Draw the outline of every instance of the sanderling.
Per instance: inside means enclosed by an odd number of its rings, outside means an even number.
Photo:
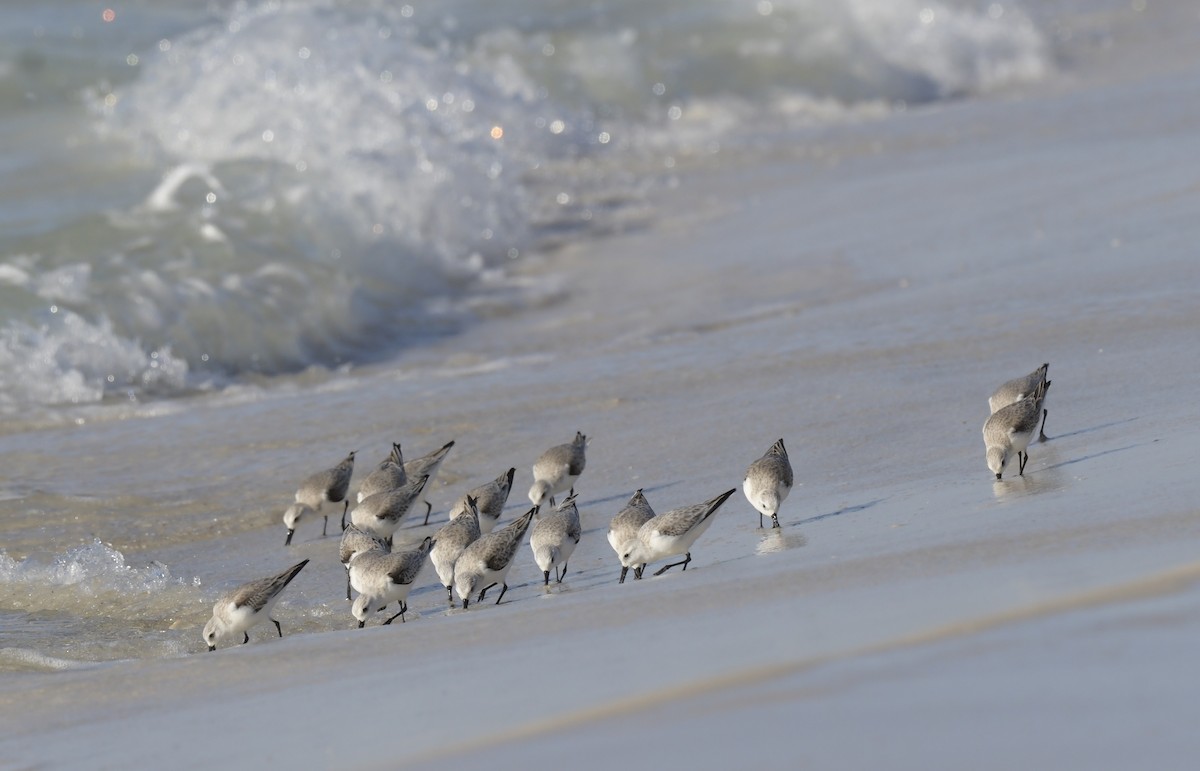
[[[315,511],[320,511],[324,502],[339,503],[345,498],[352,475],[355,454],[352,450],[345,459],[333,468],[312,474],[303,481],[295,494],[295,501],[306,505]],[[327,535],[327,525],[328,515],[326,514],[322,535]]]
[[[429,476],[410,477],[404,486],[395,490],[378,493],[369,497],[355,507],[350,513],[351,522],[360,528],[388,541],[389,544],[402,519],[410,510],[413,504],[420,496],[428,481]]]
[[[573,494],[573,485],[585,468],[586,436],[578,431],[575,438],[571,443],[557,445],[547,450],[538,457],[533,466],[534,483],[529,492],[529,498],[534,506],[540,506],[547,497],[552,507],[556,505],[554,496],[558,493],[569,490]]]
[[[640,488],[633,495],[622,510],[611,521],[607,536],[609,542],[619,559],[628,551],[632,541],[636,540],[639,528],[647,521],[656,515]],[[629,568],[623,565],[618,583],[623,583]]]
[[[436,475],[442,462],[451,448],[456,444],[453,440],[436,450],[424,456],[404,462],[404,470],[410,478],[427,475],[431,481]],[[427,506],[427,510],[423,524],[427,525],[432,509],[432,505],[428,500],[427,495],[423,495],[422,498]]]
[[[647,521],[639,528],[637,536],[620,559],[624,568],[634,567],[635,578],[641,578],[644,565],[657,560],[681,554],[686,555],[683,561],[669,564],[655,572],[656,577],[674,566],[682,565],[684,570],[691,561],[690,548],[700,535],[708,528],[717,509],[735,492],[734,488],[708,501],[671,510]]]
[[[385,620],[382,625],[388,625],[398,616],[405,622],[404,615],[408,609],[406,601],[413,584],[419,575],[431,550],[435,545],[429,536],[416,548],[391,552],[375,549],[355,553],[350,560],[350,576],[352,585],[359,593],[352,606],[352,613],[358,621],[358,627],[363,628],[370,613],[381,610],[394,601],[399,602],[399,612]]]
[[[471,594],[479,590],[478,601],[482,602],[486,591],[498,583],[502,584],[502,590],[496,604],[501,600],[508,588],[505,580],[521,541],[538,510],[536,506],[522,516],[501,529],[482,535],[462,552],[455,564],[454,576],[455,590],[462,602],[464,610],[468,607]]]
[[[450,607],[455,607],[452,590],[455,562],[464,550],[482,535],[478,506],[475,498],[467,496],[465,511],[454,517],[434,535],[436,544],[430,555],[431,560],[442,584],[447,590]]]
[[[1049,382],[1047,378],[1049,363],[1045,363],[1028,375],[1012,379],[1001,385],[989,398],[989,407],[993,414],[1005,406],[1019,401],[1033,394],[1039,384],[1044,383],[1048,388]],[[1039,440],[1044,441],[1048,440],[1043,430],[1047,414],[1044,396],[1043,398],[1041,421],[1041,427],[1039,431]]]
[[[267,618],[276,626],[278,634],[282,638],[282,631],[279,622],[270,616],[271,612],[282,591],[309,561],[305,559],[277,575],[249,582],[226,594],[213,607],[213,615],[204,627],[203,638],[210,652],[215,650],[218,642],[226,638],[234,637],[239,633],[243,634],[242,644],[249,642],[248,629]]]
[[[743,489],[746,497],[760,515],[760,529],[763,525],[762,515],[770,515],[774,528],[779,528],[778,513],[779,507],[787,497],[793,485],[793,473],[783,439],[780,438],[759,458],[750,465],[743,482]]]
[[[351,600],[351,587],[349,573],[349,563],[352,557],[358,552],[376,549],[386,551],[390,550],[386,541],[352,523],[343,531],[343,533],[339,548],[339,558],[347,572],[346,599]]]
[[[580,517],[575,501],[575,496],[571,495],[562,502],[555,511],[541,518],[533,527],[529,543],[534,555],[535,561],[544,574],[544,584],[548,585],[551,566],[555,569],[556,582],[560,584],[567,574],[568,560],[578,544],[582,533]],[[563,568],[560,576],[558,569],[559,563]]]
[[[360,503],[366,498],[374,494],[391,490],[401,487],[407,482],[407,477],[400,443],[393,443],[391,452],[385,460],[362,481],[358,490],[356,500]]]
[[[466,498],[475,498],[477,506],[480,534],[490,533],[501,515],[510,493],[516,468],[511,468],[495,479],[473,489],[462,496],[450,510],[449,517],[453,519],[466,512]]]
[[[1019,401],[999,409],[988,418],[982,429],[986,450],[987,465],[997,480],[1001,480],[1003,471],[1013,456],[1017,457],[1019,464],[1019,475],[1023,475],[1023,471],[1028,460],[1027,448],[1035,433],[1042,415],[1042,403],[1050,381],[1038,384],[1033,393]]]

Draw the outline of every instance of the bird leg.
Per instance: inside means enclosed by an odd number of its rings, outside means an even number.
[[[328,515],[324,515],[324,521],[323,526],[322,537],[327,537],[327,531]]]
[[[341,521],[341,528],[343,532],[347,529],[347,524],[346,519],[349,503],[348,497],[344,502],[344,506]]]
[[[407,606],[406,602],[402,601],[400,603],[400,612],[392,616],[385,621],[382,625],[390,625],[396,617],[401,617],[403,623],[407,622],[404,616],[407,610]]]
[[[447,589],[449,606],[452,608],[456,607],[454,602],[452,587],[449,585],[447,585],[446,588]]]
[[[502,599],[508,588],[506,582],[502,586],[502,590],[496,602],[497,606]]]
[[[282,639],[282,631],[280,625],[278,621],[272,618],[271,620],[277,628],[278,636]]]
[[[1043,419],[1041,427],[1039,433],[1039,441],[1044,442],[1048,440],[1048,439],[1044,432],[1044,425],[1049,411],[1044,408],[1043,411]]]
[[[626,577],[628,571],[628,567],[622,566],[619,580],[619,584],[623,584]],[[635,573],[636,575],[636,570]]]
[[[1018,454],[1019,466],[1019,475],[1023,476],[1023,472],[1025,467],[1028,460],[1028,453],[1024,451]]]
[[[493,583],[481,590],[478,600],[480,602],[482,602],[485,594],[488,590],[496,585],[496,582]]]
[[[686,565],[691,562],[690,552],[687,552],[685,560],[667,565],[655,572],[654,575],[657,576],[662,574],[671,568],[677,566],[682,565],[685,572],[686,570]]]
[[[242,643],[243,644],[247,644],[249,641],[248,632],[244,632],[244,639]]]
[[[427,511],[423,525],[427,525],[432,511],[432,506],[430,502],[426,500],[425,502],[427,506]]]

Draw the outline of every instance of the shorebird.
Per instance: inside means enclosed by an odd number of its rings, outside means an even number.
[[[350,523],[343,532],[339,548],[339,558],[347,572],[346,593],[346,599],[351,601],[351,585],[349,573],[349,563],[353,556],[359,552],[377,549],[385,551],[390,551],[386,541],[352,523]]]
[[[334,467],[311,475],[302,482],[295,494],[295,501],[319,512],[325,502],[337,503],[343,501],[348,490],[353,470],[355,451],[351,451],[346,458]],[[327,535],[327,525],[328,515],[325,514],[322,536]]]
[[[992,415],[1004,407],[1017,402],[1033,394],[1039,385],[1050,386],[1047,377],[1049,364],[1045,363],[1030,374],[1010,380],[1001,385],[989,398],[989,405]],[[1039,435],[1039,441],[1047,441],[1044,431],[1044,425],[1048,412],[1045,408],[1045,401],[1043,397],[1043,402]]]
[[[450,450],[456,443],[452,440],[436,450],[424,456],[405,462],[404,469],[409,478],[427,476],[431,482],[436,476],[441,464]],[[427,526],[432,509],[432,505],[424,494],[422,498],[426,506],[427,510],[423,524]]]
[[[449,517],[453,519],[463,514],[467,508],[466,502],[468,498],[475,498],[478,511],[478,523],[481,534],[490,533],[501,515],[510,493],[515,472],[515,467],[510,469],[491,481],[472,489],[461,497],[450,510]]]
[[[637,537],[638,530],[645,522],[654,517],[655,513],[640,488],[633,495],[622,510],[611,521],[607,536],[609,543],[619,558],[628,551]],[[623,583],[629,568],[623,565],[620,576],[619,583]]]
[[[363,628],[370,613],[383,609],[392,602],[399,602],[399,612],[384,621],[382,625],[389,625],[398,616],[405,622],[404,615],[408,609],[406,600],[414,583],[418,577],[434,544],[430,537],[426,537],[418,547],[392,552],[376,549],[359,552],[352,556],[349,563],[351,584],[359,593],[352,606],[352,613],[358,621],[358,627]]]
[[[471,595],[479,589],[478,601],[482,602],[486,591],[498,583],[502,585],[502,590],[495,604],[500,603],[508,588],[505,580],[520,543],[538,510],[536,506],[503,528],[481,536],[464,550],[455,563],[454,587],[456,592],[462,601],[464,610],[468,607]]]
[[[578,432],[571,443],[557,445],[543,452],[534,463],[533,470],[534,483],[528,495],[534,506],[540,506],[547,498],[552,507],[556,505],[554,495],[567,490],[573,495],[573,485],[585,468],[586,460],[585,454],[586,436]]]
[[[567,574],[567,563],[580,540],[582,532],[580,517],[575,501],[575,496],[571,495],[562,502],[555,511],[541,518],[533,527],[529,543],[534,555],[535,561],[544,574],[544,585],[548,586],[550,569],[554,567],[556,583],[561,583]],[[560,563],[562,567],[561,576],[557,570]]]
[[[1001,408],[991,415],[985,423],[982,430],[986,451],[986,463],[997,479],[1001,480],[1003,471],[1015,454],[1019,464],[1019,476],[1023,474],[1028,458],[1027,448],[1038,427],[1039,419],[1043,418],[1042,405],[1050,380],[1038,384],[1033,393],[1019,401]]]
[[[455,607],[453,596],[454,570],[455,562],[465,549],[482,535],[479,512],[475,498],[467,496],[465,511],[455,516],[434,535],[435,544],[430,557],[442,585],[446,588],[450,607]]]
[[[735,492],[735,488],[705,502],[674,509],[650,519],[639,528],[637,535],[621,558],[623,568],[635,567],[635,578],[640,579],[643,571],[641,566],[662,559],[683,554],[686,558],[679,562],[668,564],[653,574],[657,576],[676,566],[682,565],[685,571],[691,560],[690,549],[699,536],[708,528],[717,509]]]
[[[768,449],[764,455],[754,461],[749,467],[743,481],[743,490],[747,499],[760,515],[760,528],[764,527],[762,516],[767,515],[771,517],[773,528],[779,528],[778,513],[779,507],[787,497],[793,485],[793,473],[783,439],[781,438]]]
[[[407,479],[400,443],[393,443],[391,452],[387,458],[361,482],[355,501],[360,503],[366,498],[376,493],[384,492],[401,487],[406,483]]]
[[[203,629],[203,638],[210,652],[215,650],[218,643],[227,638],[236,637],[240,632],[243,636],[242,644],[249,642],[248,629],[267,618],[275,625],[280,638],[283,634],[279,622],[271,617],[271,613],[282,591],[309,561],[305,559],[279,574],[249,582],[226,594],[213,607],[213,615]]]
[[[428,481],[429,476],[410,477],[404,486],[394,490],[378,493],[367,498],[350,511],[351,522],[361,528],[390,543],[393,535],[398,528],[401,521],[410,510],[413,504],[420,496]]]

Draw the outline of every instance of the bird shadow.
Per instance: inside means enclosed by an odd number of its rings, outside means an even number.
[[[1102,457],[1108,455],[1133,449],[1142,446],[1147,443],[1138,443],[1101,451],[1063,461],[1043,468],[1038,470],[1043,472],[1053,470]]]
[[[785,525],[785,527],[798,527],[850,513],[858,512],[870,508],[879,503],[883,502],[887,498],[881,498],[864,503],[845,507],[836,511],[829,512],[811,517],[807,519]]]
[[[1134,416],[1125,419],[1109,422],[1086,428],[1079,429],[1069,432],[1046,437],[1045,442],[1051,442],[1058,440],[1091,433],[1116,426],[1123,425],[1138,420],[1138,416]]]

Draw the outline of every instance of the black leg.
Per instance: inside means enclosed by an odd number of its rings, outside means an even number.
[[[508,588],[506,582],[502,586],[502,590],[496,602],[497,606],[501,601]]]
[[[686,570],[686,565],[691,562],[690,552],[687,552],[685,560],[667,565],[655,572],[654,575],[657,576],[662,574],[671,568],[682,565],[684,570]]]
[[[1019,475],[1023,476],[1023,472],[1025,467],[1028,460],[1028,456],[1027,452],[1022,452],[1018,454],[1019,466]]]
[[[324,520],[322,536],[325,537],[327,536],[327,531],[328,515],[324,515]]]
[[[556,504],[555,499],[552,495],[549,500],[551,508],[556,508]]]
[[[431,502],[425,501],[427,506],[427,511],[423,525],[427,525],[432,511],[432,507]]]
[[[561,576],[558,575],[556,566],[556,579],[557,583],[561,583],[567,574],[567,562],[563,563]]]
[[[478,600],[480,602],[482,602],[485,594],[488,590],[497,584],[494,582],[488,586],[483,589],[480,593]]]
[[[244,632],[244,638],[242,644],[247,644],[249,641],[248,632]]]
[[[349,499],[346,499],[344,503],[343,513],[341,519],[341,528],[343,532],[347,529],[347,524],[346,519],[349,503]]]
[[[760,513],[760,529],[764,528],[763,527],[763,516],[761,512]]]
[[[448,595],[448,602],[450,607],[453,608],[455,607],[455,603],[454,603],[452,587],[448,584],[446,587]]]
[[[402,601],[400,603],[400,611],[386,620],[382,625],[390,625],[395,618],[399,616],[402,620],[402,624],[406,622],[404,615],[407,610],[406,602]]]
[[[1039,433],[1039,441],[1044,442],[1048,440],[1044,432],[1044,426],[1048,412],[1044,407],[1043,412],[1043,419],[1041,427]]]
[[[642,564],[642,565],[634,569],[635,580],[639,580],[642,578],[644,571],[646,567],[646,564]]]
[[[629,567],[623,566],[620,573],[619,584],[623,584]]]
[[[270,619],[274,624],[276,626],[279,638],[282,638],[282,631],[280,625],[278,621],[274,619]]]
[[[351,600],[351,586],[349,570],[347,568],[346,593],[346,597],[347,601]]]

